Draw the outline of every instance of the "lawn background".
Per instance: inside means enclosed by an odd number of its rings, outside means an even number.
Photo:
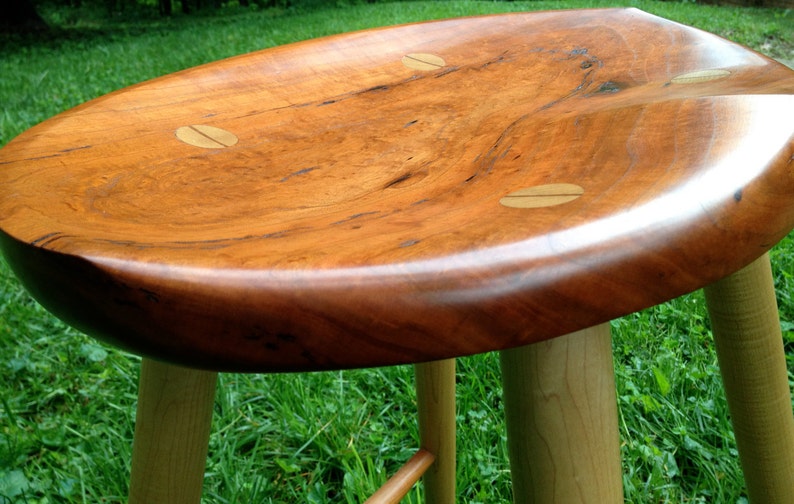
[[[794,60],[794,11],[710,6],[687,2],[575,0],[526,2],[418,1],[366,4],[337,2],[334,6],[309,10],[225,8],[217,12],[163,19],[140,13],[111,16],[83,10],[46,9],[42,12],[56,29],[50,35],[0,37],[0,146],[34,124],[72,106],[120,87],[215,59],[288,42],[350,30],[429,19],[500,12],[581,7],[630,6],[711,31],[791,64]],[[219,384],[205,486],[206,503],[359,502],[409,457],[418,439],[411,366],[378,369],[289,375],[222,374]],[[86,337],[49,316],[21,288],[4,261],[0,260],[0,503],[125,502],[140,360]],[[745,502],[743,484],[701,293],[697,293],[613,322],[626,502]],[[459,503],[509,503],[510,485],[505,443],[498,358],[491,354],[458,359]],[[791,299],[794,245],[788,238],[772,252],[791,378],[794,367],[794,303]],[[421,486],[411,493],[409,502],[419,502]]]

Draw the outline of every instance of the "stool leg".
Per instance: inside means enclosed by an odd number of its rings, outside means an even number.
[[[419,424],[421,447],[435,455],[435,460],[423,477],[425,493],[425,502],[432,504],[451,504],[455,502],[456,452],[456,414],[455,391],[455,359],[443,360],[415,365]]]
[[[195,504],[200,502],[217,377],[217,373],[189,369],[144,359],[141,368],[138,405],[133,449],[129,504]]]
[[[623,503],[623,497],[616,393],[609,323],[547,341],[500,352],[514,499],[515,503],[590,503],[594,504]]]
[[[794,418],[776,300],[768,255],[764,255],[748,267],[706,288],[705,293],[712,324],[716,349],[750,501],[756,503],[791,503],[794,498]]]

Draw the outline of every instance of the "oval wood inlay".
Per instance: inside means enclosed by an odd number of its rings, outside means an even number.
[[[445,60],[437,55],[425,53],[414,53],[405,55],[402,59],[403,64],[410,69],[427,71],[428,70],[434,70],[442,68],[446,65]]]
[[[563,204],[578,199],[584,192],[584,188],[575,184],[561,183],[529,187],[513,192],[500,199],[500,204],[507,207],[524,209],[548,207]]]
[[[238,141],[237,136],[227,130],[207,125],[191,125],[178,128],[175,132],[176,137],[183,142],[193,146],[210,149],[215,149],[229,147],[235,145]]]
[[[722,69],[705,69],[707,70],[702,70],[690,72],[683,74],[681,74],[671,79],[671,82],[675,84],[692,84],[716,80],[724,78],[730,75],[730,71]]]

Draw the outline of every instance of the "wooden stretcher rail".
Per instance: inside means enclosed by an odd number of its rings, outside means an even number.
[[[435,455],[424,449],[419,449],[391,478],[368,499],[365,502],[365,504],[397,504],[408,492],[413,486],[422,476],[435,460]]]

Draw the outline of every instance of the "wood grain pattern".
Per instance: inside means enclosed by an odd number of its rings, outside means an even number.
[[[210,369],[266,371],[339,368],[424,361],[522,345],[582,329],[693,290],[741,268],[774,244],[794,226],[794,141],[794,72],[766,58],[716,37],[630,8],[475,17],[373,30],[284,46],[187,70],[109,94],[36,126],[0,150],[0,244],[23,283],[54,313],[87,332],[144,355]],[[584,193],[570,202],[544,208],[510,208],[499,201],[519,189],[550,184],[576,184]],[[197,124],[227,131],[238,141],[216,148],[197,147],[179,140],[176,131]],[[417,69],[403,63],[406,55],[434,55],[444,63]]]
[[[423,476],[424,500],[429,503],[440,504],[454,504],[456,499],[456,386],[455,359],[442,360],[416,364],[414,368],[416,391],[416,399],[421,447],[434,455],[435,459],[432,465]]]
[[[202,492],[217,380],[217,373],[197,370],[160,363],[149,359],[142,359],[130,482],[129,504],[194,504],[200,502]]]
[[[707,287],[705,291],[719,364],[750,502],[756,503],[783,504],[791,502],[794,489],[794,418],[792,411],[791,393],[772,273],[768,256],[764,255],[740,271]]]
[[[621,473],[619,428],[610,325],[607,323],[533,345],[502,351],[500,357],[503,385],[514,504],[623,504],[624,500]]]

